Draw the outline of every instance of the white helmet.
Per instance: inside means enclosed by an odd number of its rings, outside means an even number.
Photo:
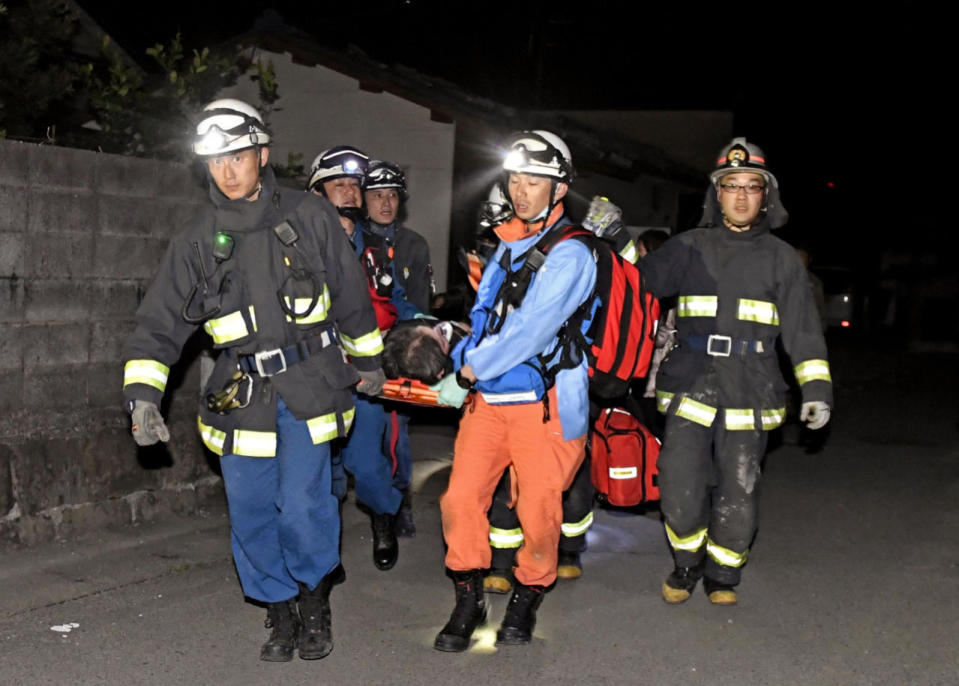
[[[563,140],[551,132],[543,130],[521,131],[508,139],[508,151],[503,163],[503,170],[509,173],[521,173],[549,177],[568,184],[572,182],[574,173],[570,151]]]
[[[267,146],[270,142],[270,136],[259,113],[251,105],[236,99],[221,99],[212,102],[205,107],[199,118],[193,143],[193,151],[198,156],[214,156],[258,146]]]
[[[497,182],[493,185],[488,194],[488,198],[481,203],[479,215],[479,224],[478,233],[495,227],[510,219],[513,215],[513,208],[510,200],[502,188],[501,184]]]
[[[308,190],[312,190],[322,183],[343,177],[354,177],[362,181],[366,173],[370,157],[352,145],[341,145],[323,151],[314,159],[311,168],[311,174],[308,185]]]

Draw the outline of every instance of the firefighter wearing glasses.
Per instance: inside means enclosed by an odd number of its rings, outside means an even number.
[[[193,144],[194,152],[207,169],[212,207],[173,238],[137,314],[137,326],[125,349],[124,393],[132,416],[134,439],[143,446],[170,438],[157,407],[165,391],[170,366],[175,363],[187,338],[201,325],[220,352],[201,401],[198,425],[204,444],[219,456],[229,507],[234,558],[244,595],[267,604],[273,631],[259,654],[264,661],[290,661],[297,646],[302,659],[323,658],[332,648],[329,595],[339,564],[339,512],[330,484],[330,441],[347,434],[354,416],[352,389],[375,395],[385,379],[380,368],[381,339],[362,274],[331,204],[311,194],[280,190],[268,165],[270,136],[256,110],[244,102],[229,99],[212,102],[200,115]],[[353,364],[346,364],[337,342],[349,353]]]
[[[738,137],[721,151],[706,197],[700,228],[677,235],[640,262],[649,287],[659,298],[678,294],[677,320],[678,344],[661,366],[657,380],[657,404],[667,414],[663,449],[659,458],[661,505],[675,566],[661,589],[666,603],[684,603],[701,577],[711,603],[732,606],[756,528],[760,463],[766,448],[768,431],[783,424],[786,386],[777,361],[776,339],[780,337],[803,393],[801,418],[813,430],[827,424],[832,403],[832,387],[826,348],[805,270],[794,249],[769,232],[785,223],[788,217],[780,202],[777,178],[768,170],[762,149]]]

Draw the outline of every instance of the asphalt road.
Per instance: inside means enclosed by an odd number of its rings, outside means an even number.
[[[959,432],[957,428],[957,357],[865,352],[839,345],[832,354],[838,407],[825,449],[810,455],[798,443],[797,427],[787,427],[766,460],[759,533],[745,573],[737,608],[711,607],[701,590],[680,607],[663,604],[658,589],[671,564],[658,516],[597,511],[581,580],[558,583],[542,605],[533,643],[526,647],[493,648],[493,637],[507,597],[493,595],[490,622],[467,654],[446,654],[431,649],[432,640],[453,607],[452,584],[445,578],[437,499],[446,484],[454,432],[448,425],[419,422],[413,428],[418,493],[414,505],[418,535],[403,542],[396,568],[383,573],[372,567],[369,521],[350,500],[344,508],[343,557],[348,579],[332,593],[335,651],[322,661],[269,664],[257,660],[265,611],[243,601],[230,558],[227,520],[221,508],[197,517],[100,532],[88,538],[3,554],[0,564],[0,684],[468,684],[831,685],[959,685]]]

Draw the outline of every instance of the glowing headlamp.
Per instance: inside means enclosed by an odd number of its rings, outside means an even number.
[[[343,171],[349,174],[353,174],[358,173],[360,169],[360,165],[356,159],[348,159],[342,164]]]
[[[522,169],[529,166],[529,157],[528,150],[523,146],[519,146],[511,150],[506,156],[504,162],[504,169]]]
[[[210,151],[217,151],[223,149],[228,145],[230,138],[218,127],[214,125],[204,134],[199,143],[199,149]]]

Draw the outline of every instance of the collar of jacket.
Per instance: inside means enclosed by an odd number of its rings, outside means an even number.
[[[396,221],[388,225],[381,225],[370,219],[367,223],[363,224],[363,229],[369,233],[384,238],[394,240],[396,231]]]
[[[514,241],[501,241],[499,248],[490,261],[499,261],[504,251],[509,251],[510,258],[510,262],[515,269],[523,260],[528,250],[538,243],[549,231],[558,230],[573,223],[564,215],[545,230],[532,234],[526,236]]]
[[[535,235],[541,232],[544,228],[548,229],[553,227],[564,214],[564,205],[560,201],[554,208],[546,221],[540,220],[529,223],[515,216],[506,222],[493,228],[494,232],[502,242],[513,243]]]
[[[261,190],[256,200],[250,201],[244,198],[233,200],[228,199],[210,178],[210,198],[215,208],[217,229],[227,230],[235,232],[243,232],[254,231],[262,228],[263,220],[272,206],[278,206],[279,200],[275,176],[271,167],[267,164],[263,169],[261,176]]]
[[[754,240],[763,235],[769,233],[771,229],[769,215],[765,212],[761,213],[754,224],[753,222],[748,231],[734,231],[725,225],[721,209],[717,203],[711,225],[714,230],[721,231],[724,237],[729,240],[738,241],[749,241]]]

